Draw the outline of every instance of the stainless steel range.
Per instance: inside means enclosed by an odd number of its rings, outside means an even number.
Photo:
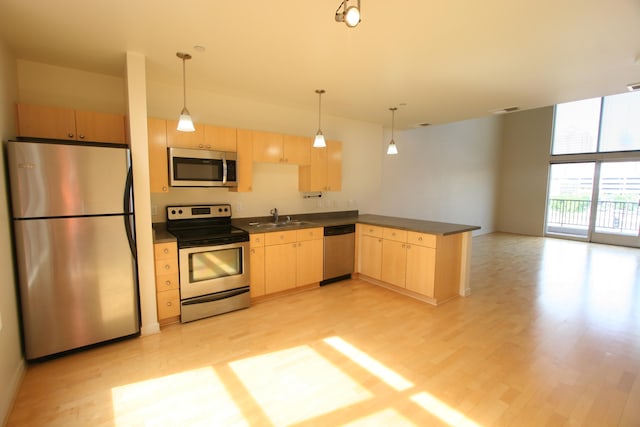
[[[227,204],[211,205],[167,206],[167,230],[177,237],[180,275],[181,321],[188,322],[248,307],[250,303],[249,282],[249,236],[247,232],[231,225],[231,206]]]

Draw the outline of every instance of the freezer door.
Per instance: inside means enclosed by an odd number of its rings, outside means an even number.
[[[32,218],[66,216],[114,214],[125,212],[123,204],[129,161],[129,149],[113,147],[8,141],[8,163],[10,176],[13,213],[14,218]]]
[[[139,329],[138,293],[135,267],[124,228],[124,219],[128,216],[121,216],[14,220],[22,313],[26,355],[29,360],[104,341],[137,333]]]

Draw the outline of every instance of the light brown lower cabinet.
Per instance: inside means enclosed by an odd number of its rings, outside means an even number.
[[[319,283],[322,279],[323,255],[323,227],[277,232],[251,234],[250,241],[251,297],[254,298],[276,293],[315,283]]]
[[[462,253],[462,234],[443,236],[384,227],[371,226],[364,224],[358,224],[359,242],[359,259],[358,272],[362,278],[424,300],[436,304],[446,301],[459,293],[460,273],[460,265]]]
[[[171,323],[179,320],[180,312],[180,305],[179,282],[178,265],[177,246],[176,242],[154,243],[155,274],[156,284],[157,314],[160,325]]]

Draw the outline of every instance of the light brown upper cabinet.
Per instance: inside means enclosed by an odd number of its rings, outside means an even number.
[[[231,128],[208,125],[204,125],[204,142],[201,148],[209,150],[213,150],[229,152],[237,152],[237,132],[236,128]]]
[[[17,136],[26,137],[108,143],[126,144],[125,120],[124,115],[118,114],[104,113],[85,111],[63,108],[22,104],[17,104]]]
[[[256,162],[263,162],[284,163],[300,165],[308,165],[310,162],[310,150],[312,142],[312,138],[258,131],[252,131],[253,153],[253,160]]]
[[[186,132],[178,131],[177,128],[178,120],[166,120],[167,145],[170,147],[175,147],[197,149],[203,148],[204,144],[204,126],[200,124],[195,124],[195,132]]]
[[[149,159],[150,191],[153,193],[169,192],[168,173],[167,138],[167,124],[165,119],[148,118],[148,143]]]
[[[311,148],[311,161],[309,165],[304,165],[300,167],[299,176],[299,191],[307,192],[310,191],[341,191],[342,173],[342,143],[338,141],[332,141],[328,140],[326,148]]]

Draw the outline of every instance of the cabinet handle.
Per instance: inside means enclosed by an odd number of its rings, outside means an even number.
[[[250,253],[251,251],[251,254],[255,254],[255,249],[251,249]]]
[[[74,136],[74,134],[70,132],[69,131],[68,136],[69,138],[73,138]]]
[[[202,149],[203,147],[204,149],[204,145],[203,144],[199,144],[199,146],[198,147]]]
[[[418,241],[423,241],[423,240],[422,236],[419,236],[418,239]]]
[[[207,144],[206,147],[207,149],[211,149],[211,145]]]
[[[167,270],[171,269],[171,266],[167,264],[166,264],[164,268]]]
[[[169,307],[173,306],[172,305],[172,302],[171,301],[167,301],[166,305]]]
[[[166,280],[165,285],[167,286],[171,286],[171,280]]]
[[[165,253],[163,254],[168,254],[169,253],[169,249],[168,248],[164,248],[163,252]]]
[[[81,134],[79,136],[80,139],[84,139],[85,137],[85,135]]]
[[[168,190],[167,186],[163,186],[162,189],[163,192],[167,192]]]

